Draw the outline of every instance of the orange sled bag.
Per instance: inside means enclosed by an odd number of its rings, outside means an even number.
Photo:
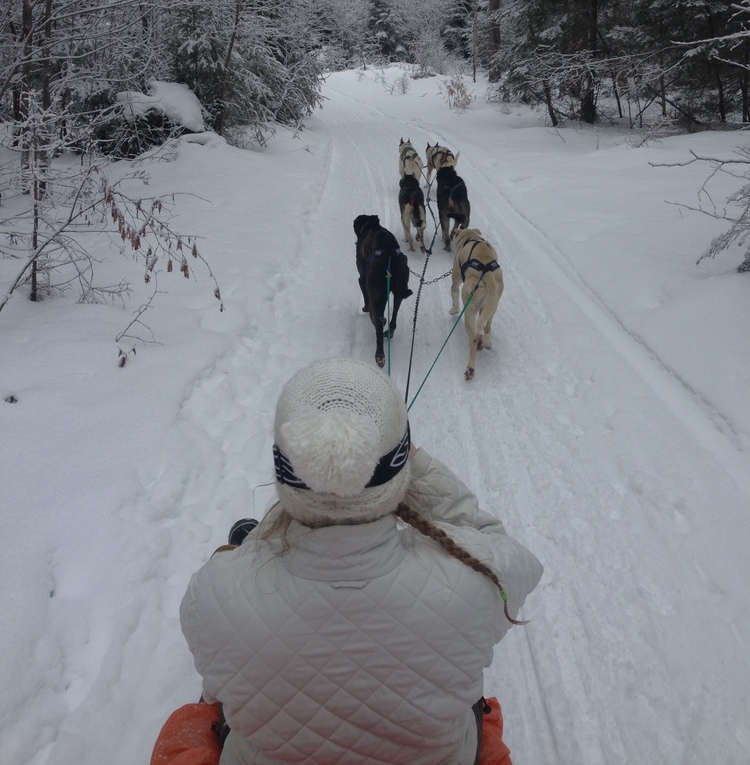
[[[509,749],[503,741],[503,721],[501,709],[497,698],[491,697],[484,700],[490,709],[490,713],[485,713],[482,722],[482,738],[479,765],[512,765]]]
[[[220,716],[220,705],[200,702],[185,705],[176,710],[168,719],[162,728],[155,744],[151,759],[151,765],[218,765],[220,757],[220,747],[217,729]],[[509,750],[502,740],[503,726],[502,714],[498,700],[492,697],[485,700],[491,711],[484,715],[482,725],[482,740],[480,754],[480,765],[512,765]]]
[[[217,729],[220,716],[220,705],[200,702],[184,705],[172,713],[160,731],[152,753],[151,765],[218,765],[220,756],[220,747]]]

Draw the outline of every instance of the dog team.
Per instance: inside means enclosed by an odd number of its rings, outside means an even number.
[[[504,289],[503,276],[495,250],[476,228],[470,228],[470,206],[466,185],[455,169],[460,153],[453,154],[446,146],[426,144],[426,166],[425,187],[429,194],[432,174],[435,173],[439,225],[446,251],[451,251],[451,241],[455,246],[452,271],[450,315],[457,315],[459,291],[464,309],[464,324],[469,342],[469,360],[463,377],[468,381],[474,378],[477,350],[491,349],[491,325]],[[356,237],[356,259],[360,287],[364,301],[363,311],[368,313],[376,331],[376,363],[382,368],[385,364],[384,339],[393,337],[401,302],[413,293],[408,287],[409,271],[407,257],[401,250],[395,236],[381,225],[378,215],[358,215],[353,224]],[[424,172],[424,163],[410,141],[402,138],[399,144],[399,206],[404,237],[411,251],[415,251],[415,238],[421,252],[426,253],[424,235],[426,224],[425,195],[420,185],[420,178]],[[386,330],[385,310],[391,293],[393,297],[392,314]],[[412,227],[417,232],[413,238]]]

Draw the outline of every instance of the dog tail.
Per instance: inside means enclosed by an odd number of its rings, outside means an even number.
[[[454,159],[454,167],[457,163],[461,152],[459,151],[455,154]]]

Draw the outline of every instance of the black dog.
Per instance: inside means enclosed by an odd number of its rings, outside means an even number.
[[[453,167],[443,167],[438,170],[436,175],[437,185],[437,200],[440,224],[446,251],[451,249],[450,241],[452,233],[459,228],[468,228],[470,220],[470,205],[466,186],[462,178],[458,175]],[[451,217],[454,221],[453,231],[449,232],[450,221]]]
[[[385,335],[392,338],[396,328],[398,311],[402,300],[414,293],[408,288],[409,269],[406,255],[402,253],[394,234],[381,226],[378,215],[360,215],[354,221],[353,225],[356,236],[356,261],[359,274],[359,283],[364,300],[363,312],[368,312],[376,331],[376,363],[382,368],[385,364],[384,341]],[[387,335],[384,330],[386,322],[385,311],[389,296],[388,291],[388,274],[390,274],[390,291],[393,295],[393,308]]]

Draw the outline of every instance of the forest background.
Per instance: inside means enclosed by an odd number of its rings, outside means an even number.
[[[333,0],[150,0],[1,0],[2,32],[0,39],[0,106],[3,122],[12,125],[16,145],[26,149],[32,135],[47,151],[58,152],[65,147],[128,157],[178,128],[156,110],[133,123],[118,92],[147,92],[153,79],[185,83],[196,95],[205,109],[206,127],[236,143],[265,140],[275,124],[299,125],[318,103],[322,74],[361,65],[396,62],[415,64],[417,76],[483,69],[493,84],[489,97],[543,105],[551,125],[575,118],[589,123],[627,115],[633,126],[643,127],[645,117],[693,131],[709,124],[750,121],[748,4],[707,0]]]
[[[470,99],[460,75],[482,71],[488,78],[487,99],[537,106],[553,128],[572,120],[590,124],[618,120],[647,135],[717,128],[741,128],[750,122],[750,37],[745,25],[750,17],[748,0],[738,3],[703,0],[439,0],[150,0],[1,0],[0,113],[2,145],[17,154],[0,168],[0,186],[6,199],[23,194],[29,203],[2,220],[3,253],[19,260],[19,275],[0,302],[0,311],[19,287],[29,285],[31,300],[69,285],[69,275],[59,271],[73,266],[84,302],[115,299],[128,289],[125,284],[101,286],[91,281],[89,256],[78,241],[67,236],[79,224],[90,226],[90,216],[106,210],[120,235],[138,252],[146,229],[157,235],[158,247],[170,252],[181,242],[156,215],[148,217],[145,226],[133,222],[140,212],[106,180],[105,162],[134,156],[181,133],[212,130],[237,147],[262,146],[279,125],[302,130],[305,120],[321,102],[320,87],[326,72],[398,62],[412,65],[412,76],[455,75],[445,85],[451,107],[464,108]],[[188,87],[200,104],[198,124],[187,124],[159,102],[164,81]],[[745,238],[745,184],[736,193],[742,212],[730,217],[728,233],[712,245],[715,250]],[[52,160],[69,151],[84,158],[79,168],[56,168]],[[746,157],[740,157],[738,175],[744,179]],[[144,246],[142,252],[147,264],[155,249]]]

